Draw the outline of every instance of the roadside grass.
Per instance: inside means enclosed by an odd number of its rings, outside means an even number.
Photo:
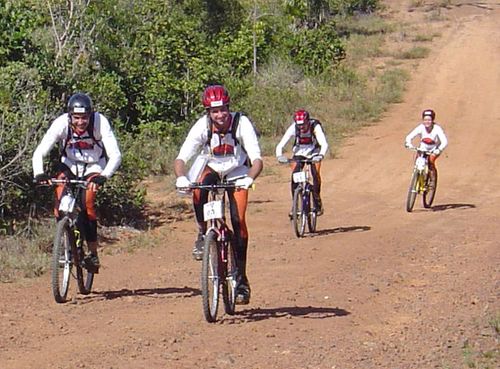
[[[464,363],[467,368],[482,369],[491,369],[498,368],[498,364],[500,361],[500,348],[497,343],[500,339],[500,311],[499,311],[485,323],[479,324],[477,328],[480,332],[480,336],[474,340],[466,340],[462,348],[462,352]]]
[[[43,221],[32,225],[31,231],[34,237],[28,238],[21,235],[0,238],[0,282],[11,282],[23,278],[31,278],[39,276],[43,274],[48,270],[50,261],[50,254],[52,239],[55,229],[55,223],[52,221]]]
[[[395,53],[394,57],[396,58],[403,59],[420,59],[425,58],[429,55],[430,51],[427,47],[417,46],[412,47],[412,48]]]

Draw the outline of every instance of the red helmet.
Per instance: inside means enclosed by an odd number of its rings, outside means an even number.
[[[301,125],[305,124],[309,122],[310,115],[309,114],[306,110],[302,109],[297,111],[294,113],[294,120],[297,125]]]
[[[435,115],[436,115],[434,111],[435,110],[429,109],[425,109],[422,113],[422,119],[427,116],[430,116],[434,122],[435,119]]]
[[[211,85],[206,88],[203,94],[202,98],[202,102],[205,108],[218,107],[228,105],[230,101],[230,97],[228,92],[224,86],[220,85]]]

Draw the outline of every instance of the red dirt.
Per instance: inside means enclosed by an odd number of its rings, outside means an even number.
[[[190,253],[195,230],[192,220],[178,222],[152,230],[158,246],[101,258],[104,266],[95,281],[95,292],[88,296],[75,295],[72,303],[55,304],[50,291],[49,276],[0,286],[0,368],[338,368],[467,368],[467,351],[498,349],[498,335],[488,324],[492,318],[498,319],[500,308],[498,296],[499,264],[500,153],[495,151],[500,145],[500,43],[500,3],[492,1],[459,6],[446,10],[448,28],[443,28],[441,37],[434,40],[431,55],[416,67],[403,103],[393,106],[378,125],[364,129],[340,148],[338,157],[323,164],[323,195],[326,211],[318,221],[319,233],[302,239],[295,238],[286,216],[290,205],[287,168],[277,166],[272,158],[265,161],[277,174],[260,178],[251,197],[249,224],[250,229],[249,272],[253,295],[250,306],[239,306],[235,316],[224,316],[216,325],[205,322],[202,314],[199,281],[200,264],[192,260]],[[438,162],[440,181],[433,209],[423,209],[418,199],[414,213],[406,213],[404,206],[411,170],[412,154],[403,148],[403,138],[416,124],[422,108],[433,107],[451,142]],[[400,6],[393,16],[415,16],[416,12],[406,13],[407,6]],[[498,365],[498,352],[492,367]]]

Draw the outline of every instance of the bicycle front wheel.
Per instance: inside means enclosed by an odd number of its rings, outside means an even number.
[[[307,198],[307,218],[308,228],[310,233],[314,233],[316,231],[317,221],[317,205],[314,199],[314,196],[312,191],[308,191]]]
[[[56,302],[61,303],[66,302],[70,281],[72,266],[71,246],[74,241],[71,235],[70,223],[69,218],[65,217],[57,223],[56,231],[53,243],[51,269],[51,285],[54,298]]]
[[[224,260],[225,268],[225,278],[223,282],[223,288],[222,292],[225,309],[226,314],[233,315],[235,312],[236,291],[237,281],[237,273],[236,260],[233,246],[232,246],[231,242],[227,242],[225,249],[225,262]]]
[[[413,173],[412,177],[408,191],[406,204],[406,208],[407,212],[412,212],[418,192],[418,185],[419,173],[416,169]]]
[[[302,186],[298,186],[294,191],[292,211],[292,225],[295,233],[297,237],[301,237],[304,235],[307,216],[304,210],[303,194],[303,190]]]
[[[203,311],[205,318],[208,322],[214,322],[216,321],[219,298],[219,289],[220,285],[219,270],[219,259],[217,235],[214,231],[210,231],[205,237],[205,241],[203,253],[202,267],[201,280],[202,300]]]
[[[77,257],[76,264],[76,270],[79,292],[84,295],[87,295],[91,293],[94,277],[94,273],[86,269],[83,265],[83,259],[84,253],[82,247],[78,248],[74,247],[77,251],[76,253]]]
[[[437,179],[438,181],[437,171],[432,172],[434,173],[429,173],[427,178],[426,189],[423,194],[423,204],[425,208],[429,208],[432,206],[437,188]]]

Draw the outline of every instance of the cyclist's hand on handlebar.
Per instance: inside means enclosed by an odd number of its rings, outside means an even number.
[[[437,156],[440,155],[441,151],[440,150],[436,148],[437,149],[432,150],[432,154]]]
[[[278,162],[283,164],[288,163],[288,158],[285,156],[281,155],[277,157]]]
[[[409,143],[405,143],[405,147],[408,149],[414,149],[414,146],[413,145]]]
[[[51,184],[51,180],[50,176],[44,173],[43,173],[36,175],[34,179],[35,183],[39,185],[47,185]]]
[[[186,189],[190,187],[191,183],[186,176],[179,176],[176,180],[176,188],[179,189]]]
[[[235,181],[235,186],[246,190],[252,185],[254,181],[253,178],[249,177],[250,176],[246,176],[242,178]]]
[[[100,186],[104,184],[107,180],[107,177],[99,175],[96,176],[91,178],[90,181],[91,182],[96,184]]]
[[[323,160],[324,156],[322,155],[317,155],[313,156],[311,160],[313,160],[311,161],[317,163]]]
[[[99,175],[98,175],[91,178],[90,179],[88,183],[87,189],[92,192],[97,192],[98,188],[103,185],[107,181],[107,177]]]

